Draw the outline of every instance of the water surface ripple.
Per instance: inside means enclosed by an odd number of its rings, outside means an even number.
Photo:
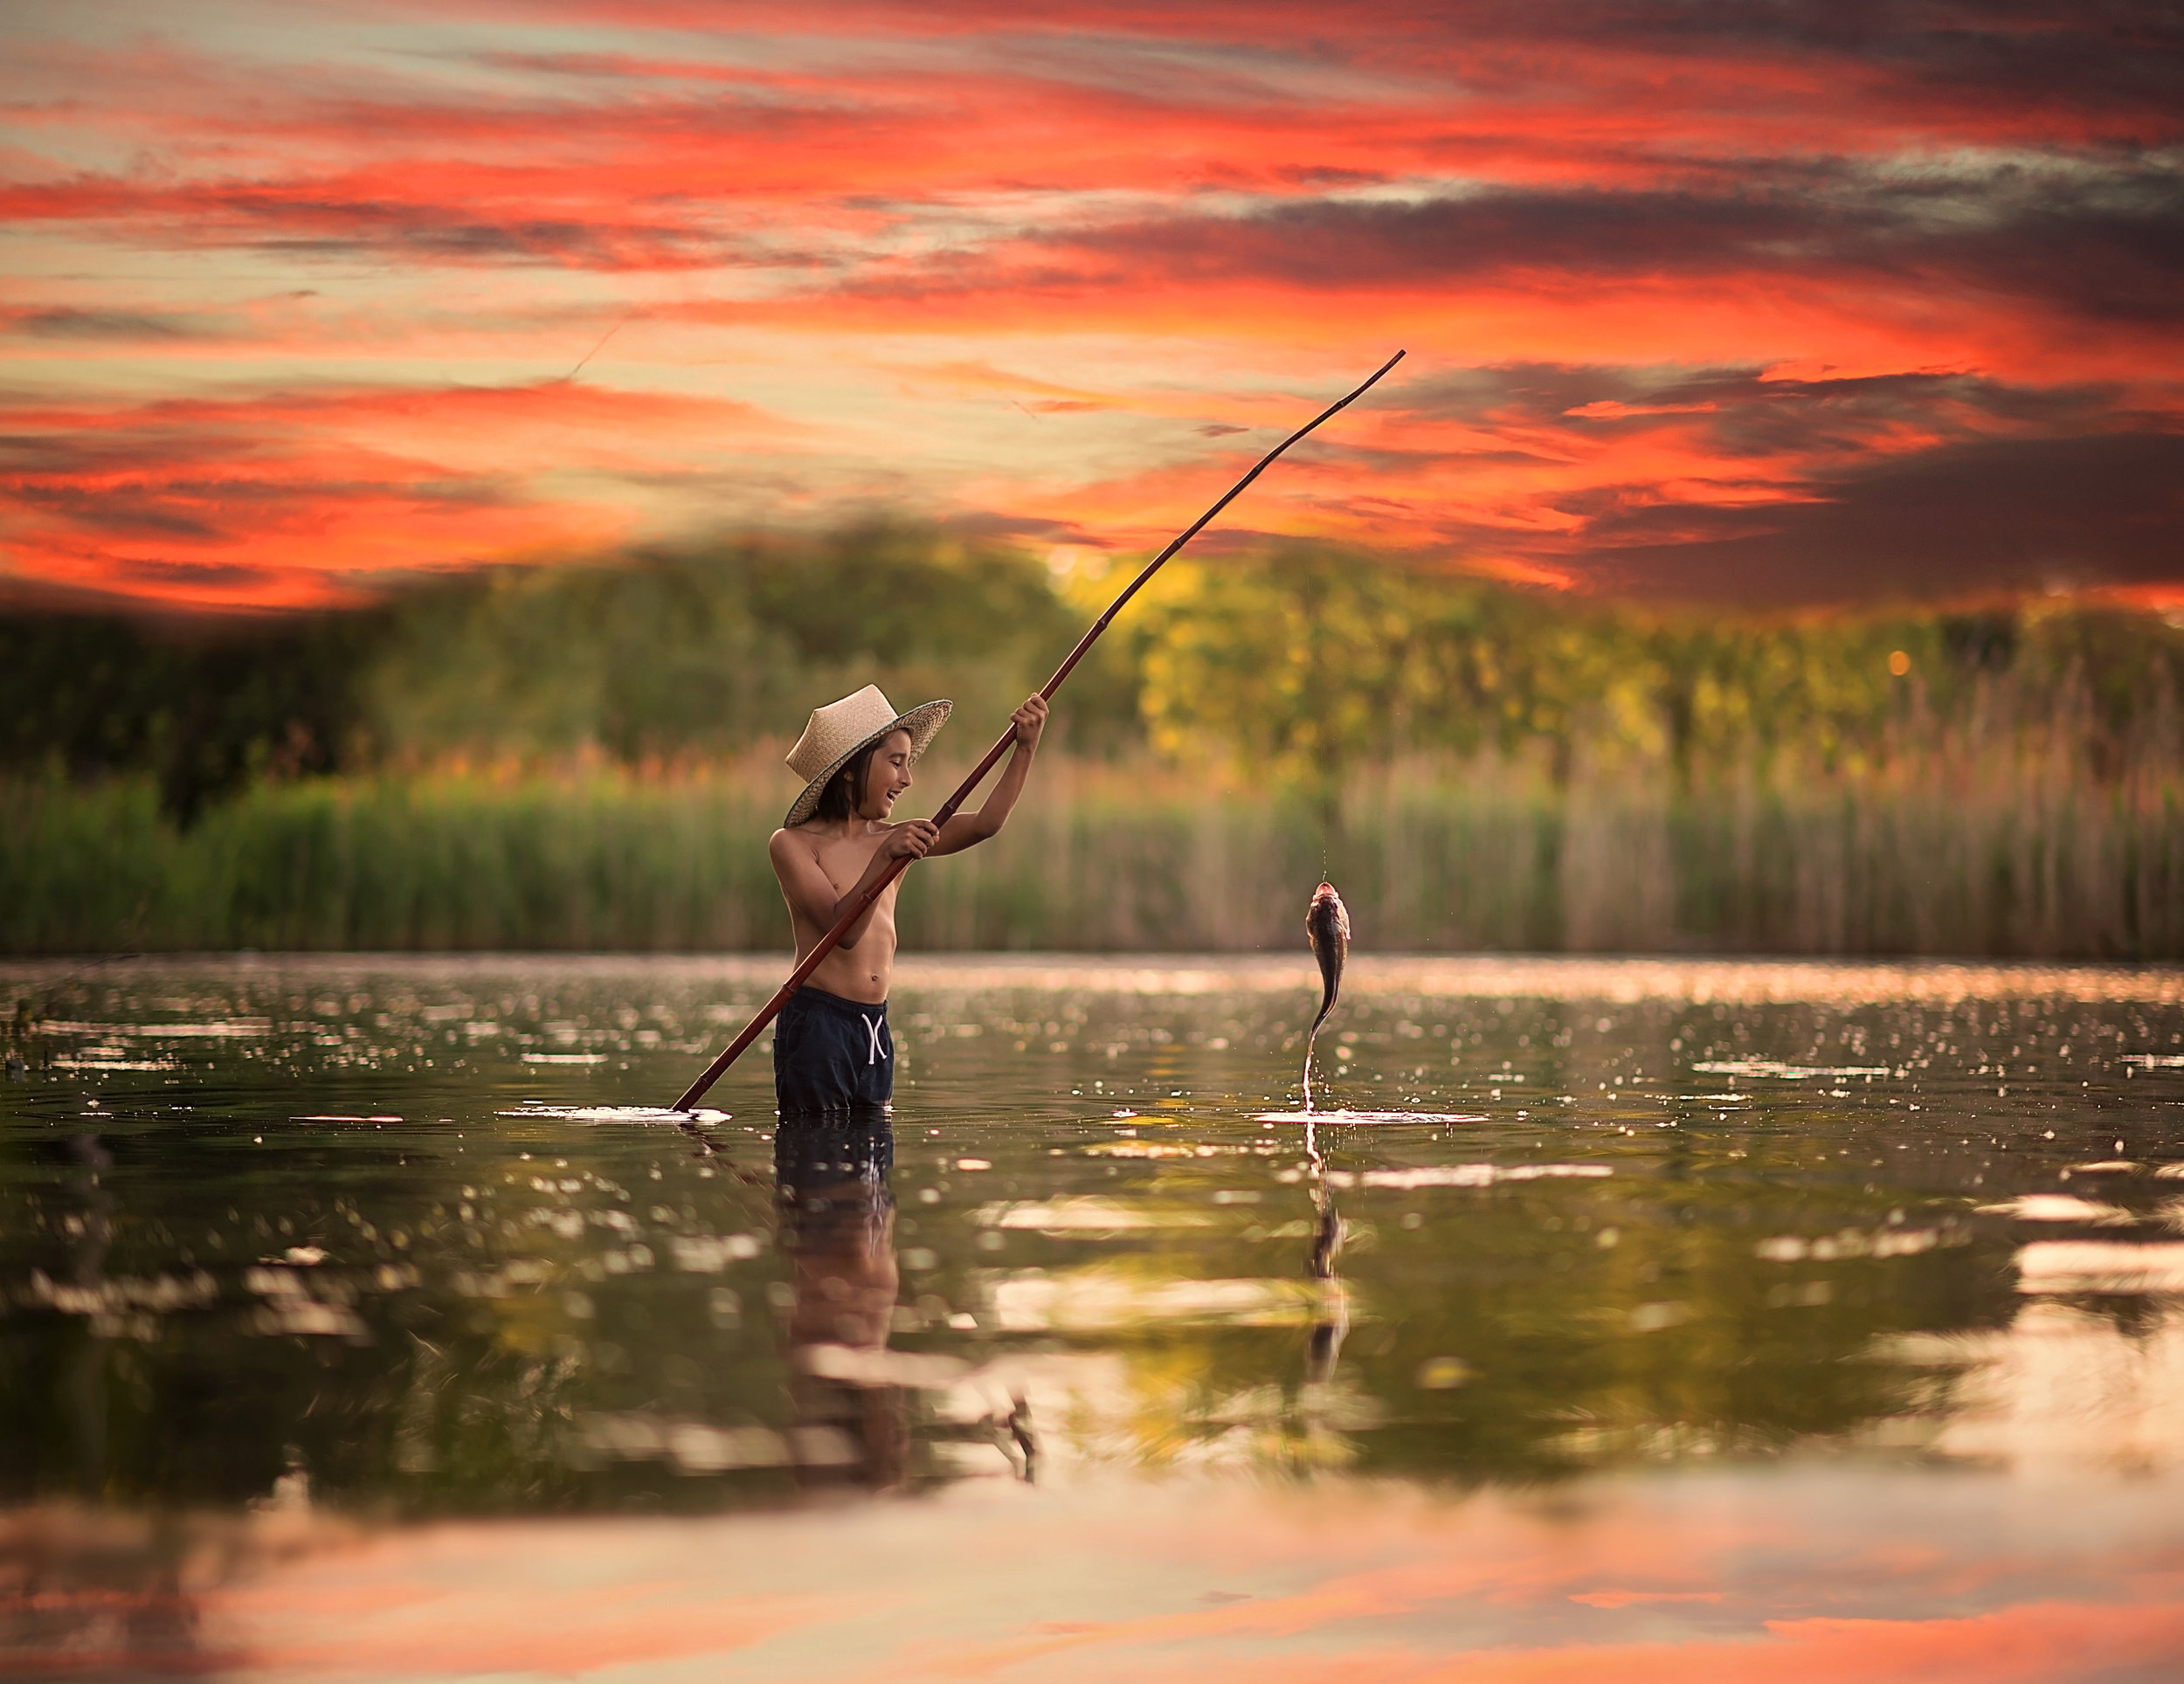
[[[1301,1115],[1297,1058],[1318,992],[1309,959],[1022,956],[909,963],[895,1002],[902,1062],[893,1117],[780,1125],[756,1052],[688,1119],[660,1109],[771,990],[778,960],[254,957],[8,967],[10,1079],[0,1094],[0,1566],[10,1575],[0,1638],[18,1669],[564,1673],[632,1657],[695,1676],[864,1676],[901,1663],[1051,1678],[1248,1663],[1303,1641],[1327,1662],[1386,1651],[1548,1678],[1617,1653],[1619,1675],[1731,1676],[1802,1664],[1815,1676],[2171,1677],[2184,1649],[2184,973],[2171,969],[1358,957],[1319,1044],[1318,1118]],[[859,1605],[827,1563],[886,1560],[893,1616]],[[567,1570],[569,1652],[538,1640],[536,1584]],[[975,1562],[992,1596],[971,1597],[948,1563]]]

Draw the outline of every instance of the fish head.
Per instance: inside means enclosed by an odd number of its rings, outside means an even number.
[[[1317,936],[1323,935],[1347,942],[1351,936],[1346,907],[1332,884],[1323,881],[1315,892],[1308,909],[1307,930]]]

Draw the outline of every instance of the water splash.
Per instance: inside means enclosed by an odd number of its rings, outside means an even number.
[[[686,1112],[667,1108],[640,1106],[565,1106],[532,1105],[519,1109],[497,1111],[496,1115],[515,1118],[549,1118],[598,1124],[617,1123],[681,1127],[692,1122],[709,1126],[729,1121],[732,1114],[703,1107]]]
[[[1303,1122],[1308,1128],[1315,1122],[1326,1126],[1376,1125],[1406,1123],[1433,1124],[1480,1123],[1490,1121],[1486,1113],[1457,1114],[1415,1111],[1358,1111],[1344,1109],[1314,1112],[1309,1108],[1309,1096],[1307,1109],[1289,1112],[1264,1112],[1252,1115],[1252,1121],[1275,1124]]]

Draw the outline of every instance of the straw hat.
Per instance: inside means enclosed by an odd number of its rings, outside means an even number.
[[[952,710],[952,701],[936,700],[899,714],[877,686],[868,685],[851,695],[812,711],[801,738],[784,759],[791,770],[808,783],[784,818],[784,827],[798,825],[812,815],[828,781],[860,752],[895,729],[906,730],[911,737],[910,760],[915,763]]]

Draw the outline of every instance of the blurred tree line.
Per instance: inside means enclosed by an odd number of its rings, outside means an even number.
[[[1728,772],[1863,773],[1952,744],[2050,750],[2067,735],[2106,777],[2149,756],[2174,760],[2181,746],[2177,704],[2184,689],[2184,625],[2109,604],[2047,598],[1972,609],[1922,608],[1767,615],[1575,599],[1296,545],[1241,562],[1178,558],[1132,626],[1140,716],[1151,743],[1168,757],[1222,755],[1277,770],[1290,783],[1337,783],[1349,769],[1420,755],[1540,754],[1559,784],[1579,760],[1602,772],[1640,763],[1669,770],[1687,789]]]
[[[264,619],[156,622],[109,614],[13,611],[0,616],[0,773],[92,780],[124,773],[150,774],[164,812],[187,825],[211,801],[261,778],[342,770],[353,763],[363,734],[363,673],[388,639],[392,615],[372,608],[345,614]]]
[[[757,537],[554,568],[503,568],[420,581],[369,607],[303,615],[165,618],[17,611],[0,619],[0,774],[87,780],[129,773],[154,777],[164,811],[187,825],[211,803],[260,780],[486,759],[549,760],[595,750],[629,765],[735,756],[798,732],[810,708],[873,680],[902,704],[951,694],[971,719],[1002,721],[1077,635],[1074,610],[1043,565],[1003,546],[962,543],[929,528],[872,525],[809,540]],[[1080,669],[1064,739],[1079,750],[1108,755],[1136,740],[1136,686],[1125,662],[1110,658]]]
[[[555,568],[499,569],[423,583],[372,606],[311,616],[187,622],[17,611],[0,623],[0,770],[20,776],[151,776],[166,813],[183,823],[248,784],[327,772],[598,753],[633,767],[735,757],[798,731],[809,707],[873,680],[902,705],[950,694],[981,740],[1053,666],[1126,575],[1124,561],[1056,569],[1021,550],[916,526],[880,523],[811,538],[752,536]],[[1553,780],[1642,763],[1690,787],[1731,771],[1863,772],[1952,740],[1987,745],[2032,731],[2049,755],[2064,735],[2096,776],[2178,756],[2184,632],[2157,616],[2059,597],[1979,609],[1761,616],[1568,599],[1317,544],[1174,561],[1074,677],[1055,726],[1057,747],[1101,759],[1151,750],[1167,761],[1331,790],[1354,768],[1425,756],[1536,756]]]

